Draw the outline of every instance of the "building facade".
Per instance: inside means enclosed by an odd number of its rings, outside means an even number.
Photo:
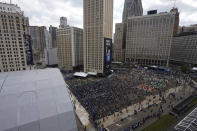
[[[113,20],[113,0],[98,0],[100,1],[92,0],[83,0],[83,4],[84,22],[84,71],[86,72],[90,72],[102,74],[107,70],[110,68],[112,51],[112,40]]]
[[[179,31],[178,32],[179,34],[187,32],[197,32],[197,25],[189,25],[191,26],[187,26],[179,27]]]
[[[126,45],[127,29],[127,21],[128,17],[138,16],[142,16],[143,14],[143,9],[141,0],[125,0],[123,12],[122,19],[122,23],[120,23],[116,26],[115,33],[116,36],[114,40],[115,40],[114,45],[113,51],[114,61],[125,62],[125,55]]]
[[[27,57],[25,47],[27,43],[26,36],[27,38],[28,32],[29,21],[27,17],[25,17],[23,12],[17,5],[11,4],[1,3],[0,1],[0,72],[4,72],[17,71],[25,70],[28,68],[27,65]]]
[[[116,62],[124,62],[125,60],[125,49],[123,49],[123,34],[124,24],[122,23],[117,23],[115,26],[114,42],[113,47],[113,61]]]
[[[57,31],[57,36],[58,54],[58,63],[59,67],[68,70],[74,70],[74,68],[78,67],[83,65],[83,30],[79,28],[74,27],[70,27],[68,26],[65,28],[59,28]]]
[[[51,40],[52,48],[57,48],[56,34],[57,27],[52,27],[54,26],[50,25],[49,30],[49,32],[51,36]]]
[[[46,49],[45,52],[46,65],[49,66],[57,66],[58,64],[57,48],[49,48],[51,49]]]
[[[65,28],[67,25],[67,18],[65,17],[60,17],[60,24],[59,28]]]
[[[197,32],[185,32],[187,33],[182,33],[174,37],[173,36],[172,47],[171,54],[170,58],[173,63],[182,64],[188,64],[197,65]]]
[[[51,36],[45,26],[30,26],[29,28],[29,32],[31,36],[32,40],[33,52],[34,60],[34,64],[39,64],[46,65],[45,56],[45,50],[48,49],[52,48],[52,45]]]
[[[135,64],[145,65],[149,65],[168,66],[169,64],[170,55],[171,47],[171,43],[173,34],[175,18],[175,14],[173,13],[164,13],[160,14],[157,14],[144,16],[132,17],[128,18],[127,30],[127,34],[126,55],[126,62],[137,63]]]
[[[142,4],[141,0],[125,0],[123,13],[122,17],[122,21],[125,22],[126,22],[126,21],[128,17],[137,16],[141,16],[143,15],[143,11]]]
[[[180,21],[178,8],[173,8],[173,10],[172,8],[170,12],[173,13],[175,13],[175,20],[174,29],[173,36],[177,35],[179,30],[179,23]]]
[[[51,49],[52,47],[52,39],[50,34],[48,30],[46,28],[44,31],[45,42],[46,46],[45,49]]]

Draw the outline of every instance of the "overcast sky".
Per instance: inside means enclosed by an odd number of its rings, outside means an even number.
[[[18,4],[22,9],[25,13],[25,16],[29,17],[30,21],[30,25],[46,26],[48,27],[49,25],[58,26],[59,24],[59,17],[64,16],[68,17],[68,24],[72,26],[83,27],[83,0],[12,0],[12,3]],[[197,0],[177,0],[176,5],[179,9],[180,13],[180,24],[183,25],[197,24]],[[142,0],[143,7],[144,11],[144,14],[146,14],[147,10],[157,9],[160,12],[168,11],[173,7],[174,3],[172,0]],[[124,4],[124,0],[114,0],[114,24],[122,21],[122,13]],[[0,0],[1,1],[5,2],[5,1],[9,2],[9,0]]]

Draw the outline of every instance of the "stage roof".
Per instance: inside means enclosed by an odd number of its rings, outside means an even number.
[[[16,72],[4,73],[0,73],[0,131],[77,131],[76,121],[73,108],[67,88],[61,73],[58,69],[46,69],[42,70],[36,70]]]

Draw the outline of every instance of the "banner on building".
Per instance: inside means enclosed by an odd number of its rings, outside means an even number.
[[[106,38],[104,38],[104,69],[106,70],[111,69],[112,54],[112,39]]]
[[[33,65],[33,56],[32,49],[31,40],[31,36],[29,35],[24,35],[25,41],[25,47],[24,45],[26,54],[27,65]]]

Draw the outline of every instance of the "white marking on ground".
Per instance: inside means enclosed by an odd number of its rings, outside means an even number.
[[[119,124],[117,124],[115,125],[121,127],[121,125]]]

